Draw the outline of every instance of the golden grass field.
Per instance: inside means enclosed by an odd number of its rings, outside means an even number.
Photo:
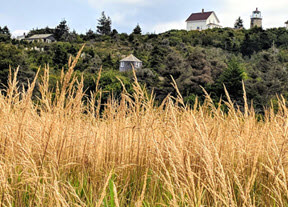
[[[161,105],[156,106],[152,96],[147,94],[135,80],[133,94],[128,94],[124,88],[121,101],[111,100],[106,103],[101,103],[101,88],[97,87],[90,99],[84,96],[83,81],[73,77],[73,69],[79,56],[69,63],[69,70],[62,76],[55,94],[49,90],[49,67],[31,83],[26,93],[17,88],[17,70],[10,75],[8,90],[0,96],[0,206],[146,206],[288,206],[287,154],[288,142],[288,110],[284,101],[280,97],[277,115],[271,107],[261,119],[254,113],[253,108],[248,108],[247,100],[243,112],[234,108],[231,101],[223,102],[229,109],[228,113],[224,113],[220,103],[217,108],[207,95],[205,103],[201,105],[197,103],[191,107],[184,104],[180,94],[176,97],[167,96]],[[31,97],[37,80],[42,95],[36,100]],[[105,108],[100,114],[100,106],[104,104]]]

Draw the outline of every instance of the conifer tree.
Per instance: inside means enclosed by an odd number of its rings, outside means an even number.
[[[140,26],[139,25],[138,23],[137,25],[134,29],[132,34],[140,34],[141,36],[142,31]]]
[[[94,32],[92,31],[94,30],[89,29],[86,33],[86,38],[89,40],[94,38],[95,36]]]
[[[7,26],[4,26],[2,30],[3,34],[8,35],[10,38],[11,34]]]
[[[164,66],[163,62],[163,58],[166,54],[166,52],[164,48],[160,46],[157,45],[152,49],[149,60],[150,66],[151,68],[156,69],[162,68]]]
[[[111,35],[114,36],[118,34],[118,31],[115,29],[113,29]]]
[[[7,26],[4,26],[2,29],[0,26],[0,42],[5,42],[10,40],[11,38],[11,34]]]
[[[61,40],[66,40],[66,39],[69,34],[69,27],[67,26],[67,22],[66,20],[62,20],[59,24],[55,29],[55,31],[54,35],[56,39],[56,40],[60,41]]]
[[[240,16],[236,21],[234,25],[234,28],[237,29],[243,29],[244,28],[243,21]]]
[[[103,10],[101,18],[98,20],[97,33],[99,33],[101,35],[109,35],[111,32],[111,26],[112,22],[109,16],[107,18],[104,12]]]
[[[232,99],[236,99],[242,96],[243,92],[242,85],[242,80],[246,80],[246,74],[244,66],[238,61],[236,57],[233,57],[228,63],[228,68],[224,69],[224,70],[219,78],[216,82],[215,86],[216,94],[217,94],[219,98],[220,96],[225,94],[223,84],[226,88],[229,93],[229,94]]]

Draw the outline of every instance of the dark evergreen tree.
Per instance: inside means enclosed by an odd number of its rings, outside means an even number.
[[[225,93],[223,85],[225,85],[230,97],[234,100],[240,102],[242,101],[243,88],[242,87],[242,82],[245,78],[245,70],[244,68],[234,56],[228,63],[228,67],[224,70],[215,84],[214,88],[218,98],[222,96],[226,97],[225,96]]]
[[[2,33],[9,36],[10,38],[11,34],[7,26],[4,26],[2,30]]]
[[[181,77],[180,82],[183,87],[182,91],[188,95],[189,93],[193,93],[198,95],[202,95],[202,90],[200,86],[204,87],[208,84],[209,84],[213,83],[212,72],[212,68],[210,63],[207,59],[207,56],[206,51],[199,47],[197,47],[190,51],[188,56],[187,57],[187,62],[189,65],[189,67],[182,67],[183,72],[182,73]]]
[[[138,23],[137,25],[134,29],[132,34],[134,34],[139,35],[137,34],[141,35],[142,31],[140,26],[139,25]]]
[[[268,49],[272,46],[273,42],[273,35],[269,34],[260,27],[255,27],[251,29],[246,31],[245,32],[245,37],[243,42],[241,46],[241,52],[244,56],[248,56],[250,57],[253,53]]]
[[[247,95],[249,99],[253,99],[254,104],[258,111],[259,112],[263,112],[263,106],[269,104],[269,101],[277,95],[282,94],[287,98],[288,84],[288,72],[286,68],[279,62],[279,58],[280,54],[277,48],[272,48],[267,51],[263,51],[256,54],[251,57],[251,63],[252,67],[248,70],[249,78],[246,82]]]
[[[0,26],[0,42],[6,42],[10,40],[11,40],[11,34],[7,26],[4,26],[2,29]]]
[[[76,30],[71,31],[73,32],[66,33],[66,35],[65,35],[63,40],[66,41],[73,43],[80,42],[81,42],[81,38],[80,37],[77,33]]]
[[[27,35],[29,37],[35,34],[53,34],[55,33],[55,29],[51,28],[49,28],[48,26],[42,29],[40,29],[36,28],[38,29],[33,29],[30,31],[29,32]]]
[[[105,13],[104,12],[103,10],[101,18],[98,20],[97,33],[99,33],[101,35],[109,35],[111,32],[111,26],[112,22],[110,18],[111,17],[106,17]]]
[[[111,33],[111,36],[116,36],[118,33],[119,32],[115,29],[113,29]]]
[[[93,30],[89,29],[86,33],[85,40],[90,40],[95,38],[95,32],[94,34]]]
[[[67,26],[67,22],[68,21],[65,20],[61,21],[59,25],[55,28],[55,31],[54,35],[56,40],[59,41],[66,41],[67,37],[68,39],[69,33],[69,27]]]
[[[237,29],[243,29],[244,28],[243,21],[240,16],[236,21],[234,25],[234,28]]]
[[[9,66],[13,70],[20,66],[20,69],[17,77],[19,82],[18,86],[22,88],[22,84],[26,89],[27,83],[27,82],[28,77],[30,82],[32,80],[29,77],[24,74],[32,74],[33,76],[33,71],[31,71],[31,69],[27,64],[27,60],[23,55],[23,51],[16,46],[15,46],[11,44],[7,44],[1,43],[0,46],[0,89],[6,88],[4,87],[7,86],[7,79],[9,72]]]
[[[157,46],[157,45],[152,49],[149,60],[150,64],[149,67],[155,70],[156,70],[160,68],[164,68],[163,56],[164,58],[165,54],[167,54],[164,48],[160,46]]]
[[[67,64],[68,60],[68,55],[66,50],[62,45],[58,44],[54,50],[54,55],[53,59],[54,65],[60,69]]]

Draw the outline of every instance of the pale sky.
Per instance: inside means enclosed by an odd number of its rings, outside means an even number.
[[[244,21],[245,28],[249,28],[251,12],[257,8],[262,12],[263,20],[263,28],[284,27],[284,22],[288,20],[288,0],[236,0],[196,0],[126,0],[52,0],[48,1],[38,0],[0,0],[1,4],[0,11],[0,26],[7,25],[12,32],[17,35],[33,28],[53,27],[57,26],[62,19],[66,19],[71,30],[75,29],[78,33],[84,33],[90,29],[96,31],[97,22],[103,10],[112,20],[112,27],[121,32],[131,33],[134,27],[139,23],[144,33],[157,33],[166,31],[172,29],[185,29],[185,21],[191,13],[200,12],[203,7],[207,11],[215,11],[223,27],[233,27],[235,20],[240,16]]]

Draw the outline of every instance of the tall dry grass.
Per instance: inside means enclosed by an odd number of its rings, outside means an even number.
[[[106,103],[101,103],[101,90],[98,79],[95,93],[90,98],[84,97],[83,79],[77,80],[73,75],[73,69],[80,55],[73,60],[69,60],[69,70],[63,74],[54,94],[49,88],[49,68],[45,68],[44,73],[29,84],[29,88],[24,92],[17,87],[17,70],[10,76],[8,90],[0,96],[0,206],[288,206],[287,155],[288,110],[283,99],[279,99],[279,110],[276,115],[272,108],[267,110],[264,118],[260,120],[246,103],[244,112],[235,109],[231,100],[215,106],[208,95],[203,105],[196,103],[193,108],[185,105],[180,94],[176,97],[167,97],[160,106],[155,106],[153,96],[149,96],[135,80],[133,95],[127,94],[124,88],[121,101],[111,99]],[[38,79],[41,95],[37,100],[32,100],[32,93]],[[222,104],[228,105],[229,112],[225,113],[220,109]],[[100,107],[104,104],[105,110],[100,114]]]

